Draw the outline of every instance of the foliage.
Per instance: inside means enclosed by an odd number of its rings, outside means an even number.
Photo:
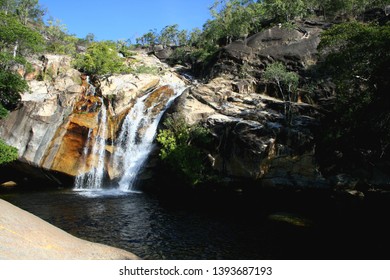
[[[108,74],[129,72],[131,70],[124,64],[124,59],[120,57],[116,49],[116,45],[112,42],[107,41],[105,42],[93,42],[87,49],[85,54],[78,55],[74,63],[76,67],[87,74],[94,74],[101,75]]]
[[[284,101],[296,101],[296,98],[294,94],[298,86],[299,79],[299,75],[294,72],[288,71],[283,63],[279,62],[274,63],[269,65],[264,72],[263,77],[266,81],[273,82],[277,85],[280,93]]]
[[[20,100],[20,93],[28,90],[28,86],[26,81],[19,75],[9,71],[5,71],[0,69],[0,103],[5,109],[11,110],[16,107]]]
[[[287,71],[285,65],[280,62],[275,62],[275,63],[268,65],[264,72],[263,77],[266,81],[277,83],[276,84],[283,99],[284,103],[284,113],[288,122],[291,122],[292,118],[292,112],[293,108],[291,102],[297,102],[296,90],[298,86],[299,80],[299,75],[294,72]]]
[[[337,95],[332,114],[327,119],[327,126],[324,132],[325,146],[337,146],[357,162],[369,157],[373,161],[389,156],[390,130],[390,98],[388,91],[390,85],[388,77],[390,70],[390,26],[382,26],[352,22],[338,25],[323,33],[320,48],[325,57],[324,70],[331,75],[336,84]]]
[[[23,25],[14,15],[10,14],[5,14],[4,12],[0,12],[0,51],[4,52],[13,53],[14,57],[17,55],[26,55],[30,53],[35,53],[43,50],[43,46],[44,42],[42,37],[40,33],[27,26]]]
[[[267,12],[270,16],[282,22],[286,21],[287,22],[297,17],[304,15],[306,12],[307,6],[304,0],[264,0],[264,5]]]
[[[209,139],[208,134],[208,130],[200,126],[201,125],[190,126],[186,123],[183,117],[175,116],[166,119],[164,123],[165,129],[160,130],[157,137],[157,142],[161,145],[160,154],[160,158],[165,162],[176,172],[180,173],[190,184],[195,185],[205,179],[206,166],[205,161],[206,155],[199,147],[201,143],[207,143]],[[197,141],[197,146],[192,144]]]
[[[66,25],[61,22],[60,20],[51,18],[47,21],[48,25],[45,29],[45,33],[48,39],[46,48],[49,52],[57,54],[63,54],[76,55],[76,45],[79,41],[79,39],[72,35],[68,35],[68,31]]]
[[[7,117],[8,113],[8,110],[3,107],[1,103],[0,104],[0,119]]]
[[[14,161],[18,158],[18,150],[14,147],[10,146],[5,143],[0,138],[0,165]]]
[[[20,23],[27,25],[31,23],[41,22],[43,17],[46,12],[39,4],[39,0],[0,0],[0,11],[2,11],[6,14],[13,14],[17,16]]]
[[[126,40],[118,40],[116,43],[116,48],[119,53],[124,56],[122,57],[128,58],[136,54],[132,51],[131,50],[131,46],[129,40],[125,41]]]
[[[155,29],[153,30],[149,30],[149,32],[148,32],[142,36],[136,39],[137,43],[146,46],[152,46],[152,47],[157,44],[158,44],[158,35],[156,30]]]
[[[222,41],[225,44],[231,43],[232,40],[242,38],[257,32],[261,29],[261,25],[259,19],[263,18],[264,14],[263,4],[259,2],[258,3],[247,0],[242,0],[218,1],[216,0],[210,10],[213,20],[209,20],[204,26],[204,35],[202,39],[208,41],[209,44],[217,43]]]

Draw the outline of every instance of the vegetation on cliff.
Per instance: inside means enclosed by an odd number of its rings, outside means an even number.
[[[16,160],[18,157],[18,150],[15,148],[6,144],[0,138],[0,165]]]
[[[324,142],[322,149],[327,166],[330,166],[341,159],[343,169],[353,169],[359,166],[371,168],[389,160],[390,152],[389,148],[390,138],[390,114],[388,109],[390,105],[388,72],[390,72],[390,25],[381,26],[374,24],[366,24],[355,22],[337,25],[323,33],[320,47],[325,55],[325,60],[322,70],[331,75],[332,79],[336,84],[336,99],[330,113],[325,120],[321,138]],[[329,152],[329,148],[336,149],[337,154]]]
[[[156,139],[161,146],[160,157],[183,181],[191,185],[195,185],[207,180],[207,155],[203,148],[209,144],[211,140],[208,130],[200,125],[189,126],[183,117],[178,115],[173,115],[165,120],[163,124],[165,128],[159,131]]]
[[[26,56],[42,51],[44,46],[44,41],[43,37],[39,31],[33,24],[40,23],[40,18],[44,12],[39,8],[38,1],[18,0],[20,1],[2,0],[0,2],[0,109],[3,113],[0,115],[5,116],[4,109],[11,110],[16,107],[20,99],[20,94],[28,89],[27,83],[22,76],[15,72],[15,69],[23,68],[29,70],[29,64],[26,59]]]

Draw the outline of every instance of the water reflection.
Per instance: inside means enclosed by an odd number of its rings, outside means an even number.
[[[236,199],[229,201],[222,206],[213,202],[207,208],[202,201],[195,201],[194,205],[176,205],[171,201],[165,202],[143,193],[132,193],[115,190],[103,190],[82,192],[64,191],[18,194],[1,197],[76,236],[91,241],[105,244],[128,250],[145,259],[321,259],[326,258],[335,259],[374,258],[378,259],[382,257],[380,253],[390,249],[390,244],[386,237],[390,234],[384,223],[380,223],[378,202],[373,209],[361,207],[354,209],[349,212],[330,205],[328,201],[323,203],[307,200],[295,201],[290,197],[280,201],[267,199],[259,200],[256,207],[248,208],[245,202],[241,203]],[[309,215],[310,227],[296,226],[294,222],[306,219],[302,214]],[[369,235],[362,230],[370,228]]]

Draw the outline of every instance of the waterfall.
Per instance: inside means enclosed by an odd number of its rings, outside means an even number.
[[[107,133],[107,112],[106,108],[102,99],[101,112],[97,115],[98,121],[98,128],[97,133],[93,140],[94,141],[92,147],[91,152],[89,148],[90,147],[93,129],[89,129],[87,141],[83,151],[82,159],[85,166],[87,165],[88,157],[92,157],[95,162],[95,167],[88,172],[80,175],[76,177],[75,184],[75,190],[92,190],[101,189],[105,171],[105,153]]]
[[[106,165],[110,164],[113,170],[117,172],[118,185],[114,189],[124,192],[132,192],[137,175],[144,164],[153,148],[153,141],[157,131],[157,127],[163,114],[173,101],[177,97],[184,91],[185,86],[172,86],[174,93],[166,102],[158,99],[155,103],[145,102],[153,92],[151,92],[137,99],[135,103],[126,116],[114,144],[114,149],[109,162],[106,163],[106,139],[108,138],[107,119],[107,110],[103,101],[101,107],[100,112],[97,117],[98,127],[96,134],[93,128],[89,128],[88,135],[83,151],[81,159],[84,165],[82,173],[76,177],[74,190],[102,190],[103,180],[106,173]],[[84,172],[92,163],[93,167],[88,172]],[[93,89],[88,93],[93,95]],[[156,114],[156,106],[159,110]],[[161,110],[160,105],[164,105]]]
[[[163,108],[157,115],[153,116],[153,108],[159,104],[152,104],[150,108],[145,108],[145,104],[144,102],[151,93],[137,100],[137,101],[124,120],[121,130],[116,142],[116,148],[112,159],[112,163],[122,174],[118,183],[118,189],[125,191],[132,191],[136,177],[146,160],[153,147],[153,141],[157,131],[157,127],[163,114],[173,101],[177,97],[184,91],[183,87],[176,86],[174,89],[175,95],[170,98]]]

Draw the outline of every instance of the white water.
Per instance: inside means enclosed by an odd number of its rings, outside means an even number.
[[[121,131],[117,140],[115,150],[112,161],[114,166],[119,170],[122,175],[118,183],[118,189],[125,191],[133,191],[133,187],[137,175],[147,159],[153,147],[153,141],[156,134],[158,124],[163,114],[173,101],[177,97],[183,92],[184,88],[176,86],[174,90],[176,94],[169,99],[163,110],[161,110],[154,118],[152,115],[153,108],[158,104],[154,104],[149,108],[145,108],[144,103],[145,100],[150,94],[139,99],[126,117],[122,126]]]
[[[159,104],[154,104],[149,108],[145,108],[144,102],[152,92],[138,99],[125,118],[119,134],[115,143],[115,147],[110,163],[116,171],[120,173],[118,184],[114,189],[123,192],[137,192],[133,188],[137,175],[144,164],[153,148],[153,141],[157,131],[157,127],[163,114],[173,101],[184,91],[185,87],[181,86],[172,86],[176,94],[170,98],[163,109],[158,114],[153,116],[153,108]],[[82,160],[86,167],[88,158],[93,157],[97,158],[97,162],[96,167],[92,168],[89,172],[77,176],[75,182],[75,190],[84,192],[97,191],[102,191],[103,180],[105,175],[105,151],[107,135],[107,111],[102,100],[101,114],[100,112],[98,132],[96,136],[93,140],[93,129],[89,130],[87,140],[83,152]],[[92,150],[90,147],[93,141]]]
[[[93,141],[92,151],[89,151],[89,146],[91,142],[92,130],[91,128],[88,133],[88,138],[85,146],[83,150],[83,155],[82,159],[85,165],[88,158],[92,156],[96,162],[96,167],[92,168],[89,172],[82,174],[76,177],[75,184],[75,190],[94,190],[101,189],[105,171],[104,164],[105,166],[105,152],[107,133],[107,111],[103,102],[101,99],[102,103],[100,114],[97,115],[99,124],[97,134]]]

